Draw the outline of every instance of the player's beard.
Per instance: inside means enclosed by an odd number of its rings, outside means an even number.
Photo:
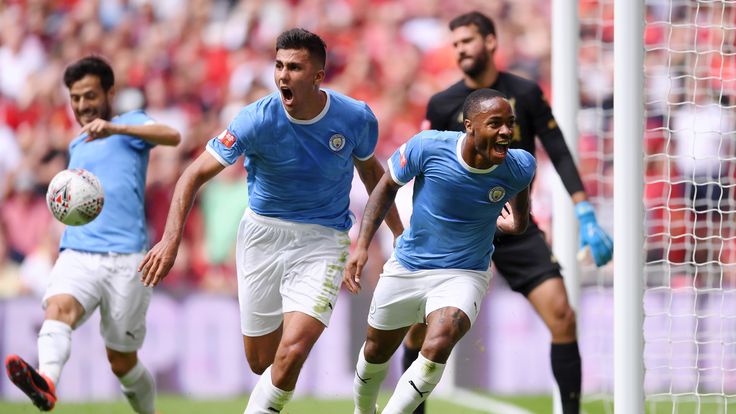
[[[475,78],[482,74],[485,70],[488,64],[489,60],[489,55],[485,53],[481,53],[472,59],[472,63],[470,66],[466,67],[461,66],[461,70],[470,78]]]
[[[81,112],[77,114],[77,119],[79,124],[83,126],[92,121],[96,119],[103,119],[109,121],[111,118],[112,110],[110,105],[108,101],[105,101],[105,103],[96,108],[92,109],[85,112]]]

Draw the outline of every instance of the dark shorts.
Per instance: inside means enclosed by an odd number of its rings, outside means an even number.
[[[545,240],[544,235],[535,222],[531,221],[526,232],[520,235],[498,235],[494,241],[495,250],[493,254],[492,260],[501,276],[506,280],[511,289],[526,296],[535,288],[548,279],[561,276],[561,267],[553,255]]]

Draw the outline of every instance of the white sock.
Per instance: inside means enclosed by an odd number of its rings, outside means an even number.
[[[395,390],[382,414],[412,413],[418,406],[422,402],[426,399],[439,382],[445,368],[445,364],[438,363],[428,360],[420,353],[418,357],[412,364],[399,380]]]
[[[294,391],[285,391],[280,389],[273,385],[271,375],[271,366],[269,366],[262,375],[256,385],[251,394],[246,408],[243,414],[272,414],[280,412],[286,404],[292,398]]]
[[[373,364],[366,361],[364,355],[364,351],[365,343],[360,350],[355,371],[353,390],[353,395],[355,407],[354,414],[374,414],[376,411],[376,402],[381,385],[387,374],[389,367],[389,362],[378,364]]]
[[[69,358],[71,350],[71,336],[72,328],[65,323],[55,320],[45,320],[38,334],[38,338],[37,342],[39,363],[39,372],[44,374],[56,384],[58,384],[62,369]]]
[[[154,403],[156,393],[155,386],[155,382],[152,375],[139,360],[136,365],[126,374],[118,378],[121,385],[122,392],[125,395],[134,411],[140,414],[155,414]]]

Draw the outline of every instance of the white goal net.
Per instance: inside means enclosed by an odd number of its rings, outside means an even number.
[[[642,144],[644,160],[644,247],[645,251],[644,286],[644,389],[647,413],[736,413],[736,158],[736,0],[646,0],[644,40],[645,129]],[[601,221],[612,220],[614,215],[604,213],[612,207],[613,153],[612,136],[613,1],[580,1],[581,40],[580,45],[581,105],[579,159],[584,181],[597,202]],[[613,379],[611,332],[581,332],[581,343],[609,364],[593,364],[600,369],[584,372],[587,398],[603,398],[610,412]],[[602,295],[612,294],[610,274],[588,268],[583,271],[583,299],[592,292]],[[598,309],[604,313],[579,316],[611,319],[611,309]]]

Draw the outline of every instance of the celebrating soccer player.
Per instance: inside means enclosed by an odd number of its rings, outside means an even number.
[[[154,414],[155,383],[152,376],[137,358],[137,352],[142,346],[146,332],[145,318],[152,291],[140,283],[137,267],[148,244],[144,205],[144,190],[149,153],[154,145],[178,145],[180,134],[171,127],[156,123],[142,111],[131,111],[112,118],[112,100],[115,92],[113,71],[106,61],[91,55],[67,67],[64,74],[64,81],[69,90],[73,112],[82,129],[80,135],[69,144],[69,168],[87,169],[98,177],[105,192],[104,208],[95,220],[83,226],[66,228],[61,240],[61,252],[53,268],[43,302],[45,318],[38,335],[38,371],[17,355],[8,355],[5,363],[9,377],[43,412],[53,409],[57,399],[55,389],[71,349],[71,331],[79,326],[99,307],[101,315],[101,330],[112,371],[119,379],[123,393],[137,413]]]
[[[465,98],[476,89],[488,87],[498,90],[507,96],[515,109],[517,123],[511,145],[535,153],[535,136],[539,138],[572,198],[580,225],[580,245],[588,247],[597,266],[603,266],[612,259],[613,247],[611,239],[597,223],[592,205],[588,201],[573,159],[539,86],[533,82],[496,69],[494,55],[498,45],[494,24],[490,18],[478,12],[472,12],[455,17],[449,24],[458,63],[464,78],[431,98],[427,108],[427,118],[430,129],[464,131],[461,109]],[[564,414],[579,414],[581,382],[581,361],[577,343],[575,314],[569,303],[560,272],[560,268],[536,223],[532,219],[527,231],[520,235],[501,234],[494,239],[496,250],[493,260],[497,269],[513,290],[522,294],[529,300],[551,332],[552,342],[550,355],[553,373],[559,387]],[[408,368],[417,355],[421,346],[425,329],[423,325],[415,325],[407,336],[404,348],[404,369]],[[415,413],[423,413],[423,405]]]
[[[377,139],[377,121],[366,104],[320,86],[325,76],[326,47],[321,37],[302,29],[291,29],[277,38],[274,77],[278,91],[245,107],[222,133],[207,143],[206,151],[187,168],[177,183],[162,240],[150,251],[141,264],[145,285],[155,285],[167,274],[174,262],[186,217],[198,188],[244,154],[248,177],[249,205],[239,227],[236,257],[241,326],[246,357],[251,369],[262,376],[251,394],[245,414],[279,412],[291,398],[301,368],[313,346],[327,325],[335,305],[350,244],[347,232],[354,220],[348,206],[354,165],[370,194],[383,174],[383,168],[373,155]],[[397,237],[404,230],[394,207],[386,222]]]
[[[431,392],[439,382],[446,362],[454,346],[470,328],[477,316],[491,278],[489,267],[496,227],[505,234],[518,234],[525,230],[529,221],[529,186],[537,167],[532,154],[520,149],[509,149],[515,123],[512,107],[500,92],[490,89],[479,89],[468,96],[463,107],[465,133],[450,131],[425,131],[416,135],[394,153],[389,162],[389,172],[384,175],[367,203],[355,251],[346,265],[344,280],[351,293],[360,290],[360,275],[368,257],[368,246],[400,187],[414,179],[413,211],[409,227],[398,239],[392,256],[384,266],[370,306],[367,337],[358,357],[354,380],[355,414],[373,414],[379,387],[388,370],[388,362],[412,324],[427,322],[427,336],[419,356],[400,379],[382,414],[411,413]],[[507,201],[511,207],[511,211],[503,211]]]

